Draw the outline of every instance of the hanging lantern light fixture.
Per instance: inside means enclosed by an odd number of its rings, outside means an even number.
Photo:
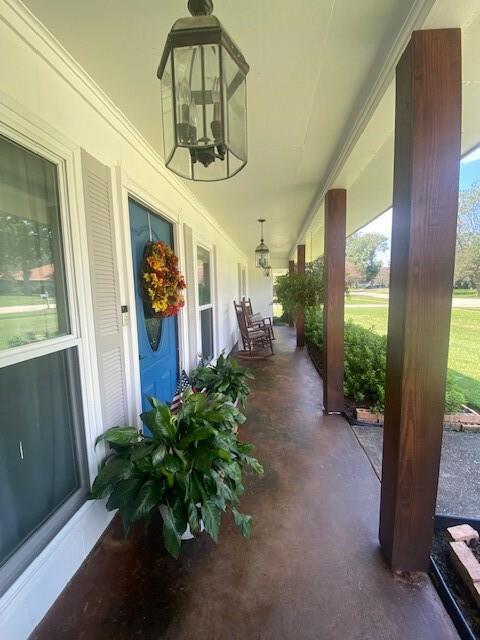
[[[263,233],[263,225],[266,220],[264,219],[259,219],[258,221],[261,225],[261,235],[260,244],[256,247],[255,252],[255,261],[256,267],[265,269],[265,275],[268,277],[270,273],[270,254],[269,250],[267,246],[264,242]]]
[[[192,17],[178,19],[169,33],[157,74],[161,81],[164,148],[166,166],[181,177],[197,181],[216,181],[226,179],[238,173],[247,163],[246,77],[249,67],[242,54],[213,13],[213,0],[188,0],[188,8]]]

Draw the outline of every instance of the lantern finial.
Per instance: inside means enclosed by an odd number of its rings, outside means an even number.
[[[208,15],[212,14],[213,10],[213,0],[188,0],[188,8],[192,16]]]

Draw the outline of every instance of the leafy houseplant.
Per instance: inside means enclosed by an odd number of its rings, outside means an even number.
[[[247,538],[251,536],[252,518],[237,511],[238,500],[243,491],[242,472],[248,467],[260,475],[264,470],[257,460],[249,455],[254,446],[238,441],[233,432],[234,425],[246,419],[222,394],[187,393],[177,413],[173,415],[168,406],[150,398],[152,409],[141,416],[152,433],[148,436],[129,426],[112,428],[97,438],[97,442],[107,441],[111,450],[93,484],[91,495],[92,500],[108,497],[107,510],[120,510],[126,535],[134,522],[150,518],[154,510],[162,505],[163,537],[168,552],[177,559],[181,546],[181,536],[189,526],[192,533],[199,532],[201,519],[206,531],[214,541],[218,540],[222,512],[230,509],[241,532]]]
[[[276,302],[282,305],[283,310],[294,316],[305,310],[323,303],[324,293],[323,264],[323,259],[321,258],[306,264],[304,273],[290,273],[277,277],[275,287],[275,292]]]
[[[237,361],[230,356],[225,357],[222,351],[215,365],[201,366],[196,369],[192,374],[192,381],[195,387],[199,389],[205,389],[209,393],[220,392],[233,402],[238,402],[240,406],[245,407],[247,397],[250,391],[246,381],[253,378],[253,374],[246,368],[239,365]]]

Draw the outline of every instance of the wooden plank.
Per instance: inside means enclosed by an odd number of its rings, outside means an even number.
[[[289,274],[293,274],[295,270],[295,264],[294,260],[289,260]],[[293,318],[291,312],[289,315],[289,326],[293,328],[294,324]]]
[[[385,423],[384,432],[380,523],[380,541],[387,560],[394,571],[428,571],[433,529],[441,448],[456,233],[461,129],[461,37],[459,29],[415,31],[396,69],[396,118],[391,271],[387,358]]]
[[[346,221],[346,189],[332,189],[327,192],[325,199],[324,267],[325,287],[323,360],[324,370],[324,405],[326,413],[340,413],[344,408],[344,394],[343,390],[344,372],[344,309],[345,275]]]
[[[304,323],[305,323],[304,313],[303,311],[297,314],[296,323],[296,333],[297,347],[304,347],[305,343]],[[305,244],[297,245],[297,273],[305,273],[305,246]]]

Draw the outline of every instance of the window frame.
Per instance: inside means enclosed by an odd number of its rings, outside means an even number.
[[[71,195],[76,183],[73,167],[73,151],[49,139],[46,144],[40,143],[38,135],[26,135],[5,123],[0,123],[0,135],[9,141],[51,162],[56,170],[59,217],[69,330],[69,334],[0,350],[0,369],[61,351],[67,351],[67,365],[71,372],[68,382],[72,407],[73,438],[79,482],[78,488],[60,504],[50,516],[33,530],[28,537],[0,568],[0,596],[4,594],[12,584],[28,567],[36,557],[52,540],[87,500],[93,464],[86,447],[87,422],[91,409],[86,389],[86,372],[92,365],[88,360],[87,349],[80,328],[80,305],[77,298],[83,275],[79,278],[73,249],[74,245],[71,212],[75,207]],[[59,154],[51,149],[58,146]]]
[[[199,348],[199,354],[203,359],[202,348],[201,313],[203,310],[212,309],[212,358],[208,362],[214,361],[217,347],[216,340],[216,306],[215,271],[214,248],[202,242],[197,241],[195,244],[195,252],[194,256],[195,262],[195,296],[197,312],[197,344]],[[209,272],[210,280],[210,303],[200,305],[199,296],[199,288],[197,264],[198,262],[198,248],[202,249],[208,253],[210,268]]]

